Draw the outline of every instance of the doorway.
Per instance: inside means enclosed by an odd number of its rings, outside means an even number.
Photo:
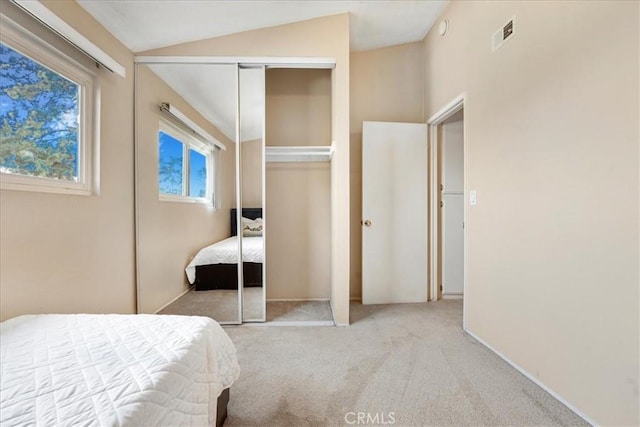
[[[466,249],[467,209],[466,144],[464,106],[464,93],[454,99],[429,118],[429,161],[430,165],[429,228],[430,241],[429,260],[430,271],[429,280],[429,301],[436,301],[443,299],[462,299],[467,289],[467,253]],[[464,328],[466,308],[463,303],[463,326]]]
[[[464,118],[463,109],[459,111],[439,125],[438,131],[439,155],[439,232],[439,244],[440,258],[438,292],[438,299],[462,299],[464,292],[464,132],[463,122]]]

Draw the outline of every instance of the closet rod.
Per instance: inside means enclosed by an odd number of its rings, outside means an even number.
[[[329,146],[297,146],[275,147],[273,146],[265,147],[265,154],[266,162],[326,162],[330,161],[334,152],[334,145]]]

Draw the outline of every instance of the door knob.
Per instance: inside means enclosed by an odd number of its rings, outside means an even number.
[[[370,220],[364,220],[363,224],[367,227],[370,227],[372,224]]]

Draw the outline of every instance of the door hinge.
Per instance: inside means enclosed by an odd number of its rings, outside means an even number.
[[[444,286],[440,285],[440,291],[443,291],[443,287]]]
[[[443,191],[443,184],[440,184],[440,191]]]
[[[442,208],[444,205],[443,201],[440,201],[440,207]]]

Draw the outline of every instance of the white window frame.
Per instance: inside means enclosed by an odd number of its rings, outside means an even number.
[[[97,133],[99,108],[99,86],[96,75],[42,39],[18,25],[4,15],[0,15],[0,24],[2,28],[0,35],[0,41],[12,49],[78,85],[79,89],[78,109],[79,113],[78,154],[77,158],[78,168],[77,181],[66,181],[49,178],[7,173],[0,173],[0,189],[8,190],[30,191],[90,196],[98,193],[97,184],[98,159],[97,154],[98,137]]]
[[[216,176],[216,165],[217,149],[195,137],[179,127],[168,121],[164,120],[159,120],[158,135],[156,143],[158,144],[158,159],[157,164],[159,169],[160,158],[159,155],[159,138],[160,132],[167,134],[183,144],[182,185],[182,195],[173,195],[160,193],[159,179],[159,170],[157,175],[158,183],[158,195],[160,201],[209,204],[207,205],[214,207]],[[190,161],[189,150],[193,150],[205,156],[207,172],[206,179],[206,192],[205,197],[188,197],[190,185],[190,176],[189,171]]]

